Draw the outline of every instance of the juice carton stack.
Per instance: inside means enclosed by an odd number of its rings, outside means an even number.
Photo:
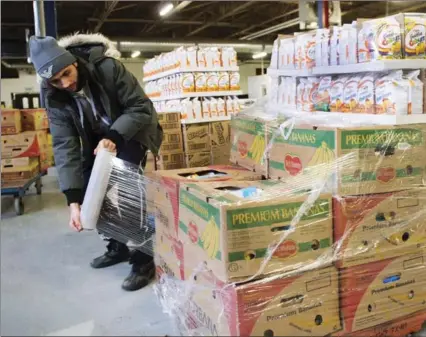
[[[2,186],[7,186],[18,185],[37,175],[41,170],[45,170],[52,165],[51,145],[49,145],[47,132],[48,126],[46,111],[43,109],[28,109],[24,110],[12,109],[3,109],[1,113],[2,119]]]

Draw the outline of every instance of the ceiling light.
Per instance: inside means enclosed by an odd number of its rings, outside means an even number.
[[[160,16],[164,16],[168,14],[174,7],[175,6],[171,3],[168,3],[166,4],[161,8],[159,12]]]
[[[134,51],[133,53],[132,51],[131,58],[135,58],[140,56],[141,54],[141,52],[139,51]]]
[[[265,51],[262,52],[254,53],[252,56],[253,59],[265,58],[263,57],[267,56],[267,52],[263,52]]]

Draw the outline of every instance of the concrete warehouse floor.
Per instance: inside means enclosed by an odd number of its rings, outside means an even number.
[[[88,265],[92,258],[104,252],[105,245],[94,232],[73,233],[68,226],[68,211],[63,197],[58,189],[55,177],[45,177],[42,196],[37,196],[34,187],[30,189],[28,196],[24,197],[25,215],[15,216],[12,197],[2,197],[1,246],[1,335],[23,335],[82,336],[117,335],[162,336],[175,334],[169,317],[163,313],[151,286],[136,292],[128,293],[121,289],[121,283],[131,269],[127,262],[102,270],[94,270]]]
[[[90,260],[104,251],[105,245],[94,232],[73,233],[68,226],[68,212],[63,196],[58,190],[55,177],[44,177],[43,195],[37,196],[33,187],[24,199],[26,212],[23,216],[16,216],[13,207],[13,199],[9,197],[2,198],[1,244],[1,335],[96,336],[149,336],[177,335],[169,317],[162,312],[151,286],[133,293],[122,291],[120,287],[122,281],[128,273],[130,266],[125,263],[102,270],[93,270],[89,265]],[[426,330],[417,336],[426,337]]]

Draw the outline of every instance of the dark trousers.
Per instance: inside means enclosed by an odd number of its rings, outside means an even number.
[[[117,165],[113,165],[108,188],[101,210],[97,227],[99,232],[108,243],[108,247],[118,250],[125,250],[128,242],[134,242],[134,249],[131,254],[131,262],[136,265],[142,265],[151,262],[153,259],[151,238],[154,230],[147,222],[148,216],[146,212],[146,205],[143,185],[144,183],[142,174],[146,163],[146,151],[139,142],[131,141],[126,144],[125,149],[117,154],[117,158],[123,161]],[[85,187],[87,186],[93,166],[94,158],[93,161],[84,172]],[[116,193],[117,200],[112,200],[108,196],[114,186],[118,189]]]

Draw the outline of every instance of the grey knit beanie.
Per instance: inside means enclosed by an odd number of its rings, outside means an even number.
[[[39,76],[45,79],[49,79],[52,77],[64,68],[76,62],[76,58],[68,51],[58,45],[56,40],[52,37],[41,37],[31,36],[29,43],[31,60]]]

